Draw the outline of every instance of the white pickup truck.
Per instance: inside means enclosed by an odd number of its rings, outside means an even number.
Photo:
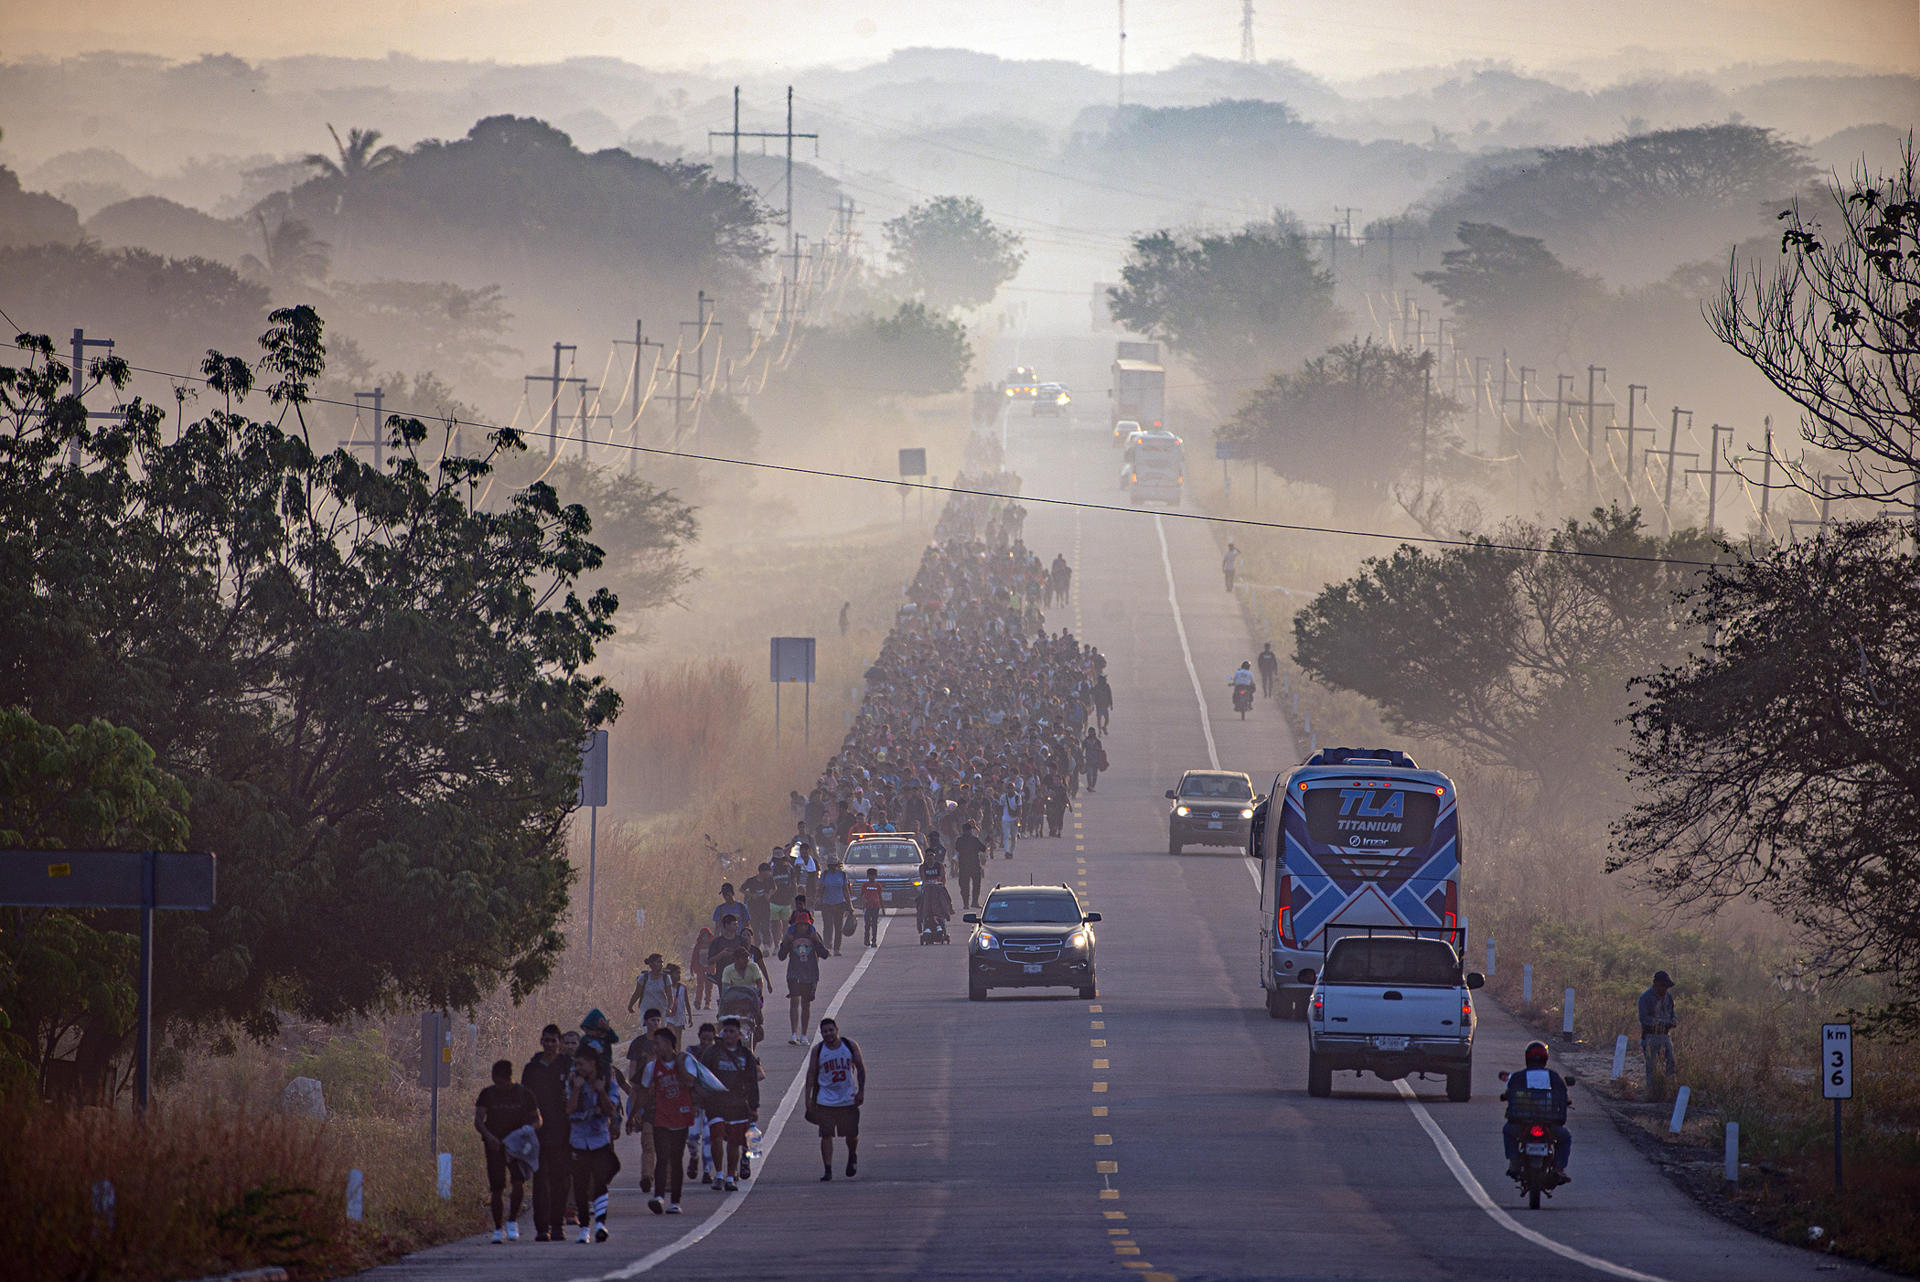
[[[1464,1102],[1471,1098],[1471,1068],[1475,1017],[1470,991],[1485,983],[1478,973],[1463,973],[1459,956],[1447,940],[1406,935],[1356,935],[1337,939],[1329,950],[1309,1002],[1308,1094],[1318,1097],[1330,1096],[1334,1071],[1371,1072],[1390,1082],[1415,1073],[1444,1073],[1449,1100]]]

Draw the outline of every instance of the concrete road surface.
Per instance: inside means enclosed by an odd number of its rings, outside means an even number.
[[[1163,791],[1189,766],[1246,769],[1263,788],[1300,756],[1276,704],[1262,700],[1245,722],[1229,710],[1228,675],[1259,650],[1221,582],[1217,544],[1200,522],[1033,505],[1026,540],[1046,561],[1063,549],[1076,569],[1072,604],[1049,617],[1107,653],[1117,702],[1107,746],[1113,769],[1076,807],[1068,838],[1025,841],[987,880],[1069,883],[1100,913],[1097,1001],[1066,990],[999,993],[983,1004],[966,1000],[963,933],[952,946],[918,947],[910,927],[822,967],[844,1032],[861,1043],[871,1072],[858,1178],[822,1183],[818,1141],[795,1107],[801,1050],[775,1041],[766,1046],[770,1150],[739,1194],[689,1189],[682,1218],[651,1216],[638,1189],[638,1141],[621,1141],[628,1165],[614,1188],[611,1242],[491,1246],[477,1236],[371,1272],[381,1282],[471,1279],[1057,1278],[1544,1279],[1564,1276],[1711,1282],[1882,1276],[1753,1237],[1703,1213],[1638,1156],[1594,1107],[1573,1114],[1575,1180],[1539,1212],[1528,1212],[1502,1173],[1497,1071],[1518,1065],[1527,1034],[1489,1002],[1483,1004],[1472,1102],[1447,1103],[1442,1081],[1412,1081],[1408,1090],[1342,1073],[1329,1100],[1307,1097],[1305,1025],[1269,1019],[1261,1001],[1255,883],[1248,860],[1228,849],[1166,855]],[[1029,494],[1113,504],[1117,463],[1102,421],[1031,421],[1016,412],[1008,433]]]

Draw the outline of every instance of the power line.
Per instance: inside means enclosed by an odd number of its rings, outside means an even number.
[[[1500,542],[1260,520],[1229,518],[1182,510],[1155,512],[1131,506],[1125,508],[1079,500],[1012,493],[799,466],[608,441],[609,448],[694,462],[701,462],[804,477],[919,490],[932,493],[997,499],[1132,517],[1157,517],[1294,533],[1318,534],[1415,544],[1613,561],[1709,568],[1717,563],[1711,561]],[[131,371],[202,384],[210,381],[203,377],[128,364]],[[550,437],[550,450],[556,452],[561,444],[581,439],[566,433],[519,430],[520,437]],[[354,403],[310,395],[308,403],[354,408]],[[466,425],[485,431],[514,430],[476,421]],[[443,414],[418,416],[443,422]]]

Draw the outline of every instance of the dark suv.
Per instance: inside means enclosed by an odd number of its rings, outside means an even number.
[[[1096,998],[1095,935],[1090,924],[1100,921],[1100,914],[1084,912],[1074,892],[1065,886],[1018,885],[994,887],[981,913],[967,913],[963,920],[974,925],[968,948],[968,993],[970,1000],[983,1001],[992,987],[1076,986],[1082,999]]]
[[[1228,846],[1246,850],[1255,806],[1260,800],[1247,775],[1235,771],[1193,770],[1184,773],[1177,788],[1168,790],[1165,795],[1173,803],[1168,814],[1168,854],[1180,855],[1186,845]]]

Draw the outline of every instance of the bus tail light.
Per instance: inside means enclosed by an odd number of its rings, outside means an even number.
[[[1444,926],[1448,931],[1456,930],[1458,926],[1458,881],[1450,881],[1446,883],[1443,919]]]
[[[1291,875],[1283,875],[1279,880],[1275,924],[1276,937],[1281,943],[1291,946],[1292,942],[1289,936],[1291,921],[1290,907],[1291,899]]]

